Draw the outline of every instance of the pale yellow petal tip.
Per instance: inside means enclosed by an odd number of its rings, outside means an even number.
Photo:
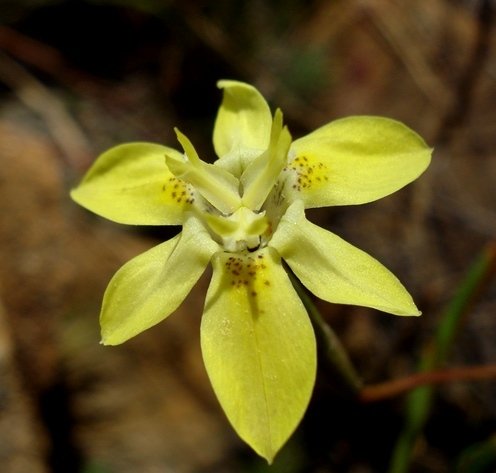
[[[248,89],[253,89],[255,88],[251,85],[244,82],[230,79],[223,79],[218,81],[217,82],[217,87],[222,90],[225,89],[232,87],[240,87]]]
[[[115,338],[117,337],[115,337],[109,336],[102,333],[101,338],[100,345],[105,346],[115,346],[121,344],[128,339],[120,340]]]
[[[414,312],[412,311],[409,312],[404,314],[404,316],[409,317],[418,317],[422,315],[422,312],[417,310],[417,311]]]
[[[216,85],[218,89],[222,89],[227,85],[225,84],[231,81],[224,79],[223,79],[217,81]]]
[[[263,457],[267,462],[270,467],[273,463],[275,456],[275,454],[271,456],[263,456]]]
[[[174,128],[173,126],[173,131],[175,132],[176,136],[178,139],[179,142],[179,137],[185,136],[179,129],[179,128],[175,126]]]
[[[80,195],[80,186],[76,186],[70,190],[69,194],[72,200],[76,203],[84,207],[84,205],[82,202],[79,193]]]
[[[239,82],[234,80],[226,79],[220,79],[222,80],[218,80],[216,84],[219,89],[223,89],[230,86],[231,85],[235,84],[239,84]]]
[[[399,305],[393,306],[395,305],[389,305],[388,307],[382,306],[368,306],[379,310],[386,313],[401,317],[417,317],[422,315],[422,313],[416,306],[412,301],[411,303],[407,304]]]
[[[410,295],[408,294],[407,300],[397,301],[396,304],[391,300],[390,303],[389,309],[384,311],[392,314],[403,317],[417,317],[423,314],[418,308]]]
[[[417,317],[422,315],[422,313],[412,301],[412,302],[411,306],[407,312],[407,315]]]
[[[121,344],[124,342],[118,341],[119,342],[114,342],[102,339],[100,342],[100,345],[107,347],[116,346]]]
[[[266,449],[257,449],[253,446],[251,446],[258,455],[262,458],[266,460],[269,466],[273,464],[275,458],[279,451],[279,449],[275,451],[274,452],[271,448],[270,451],[262,451]]]
[[[189,149],[194,149],[192,142],[189,139],[184,133],[182,133],[178,127],[174,127],[174,131],[176,135],[178,141],[181,145],[186,154],[188,154]]]
[[[283,118],[283,114],[281,109],[279,108],[277,108],[274,114],[274,118],[273,121],[276,122],[280,123],[282,128]]]
[[[72,201],[85,209],[90,211],[98,215],[102,215],[97,212],[99,211],[94,210],[94,206],[91,201],[91,193],[88,200],[88,193],[84,187],[80,185],[70,190],[69,195]]]
[[[394,315],[408,317],[417,317],[422,315],[422,311],[418,310],[416,306],[411,307],[413,308],[409,308],[405,310],[391,311],[390,313]]]

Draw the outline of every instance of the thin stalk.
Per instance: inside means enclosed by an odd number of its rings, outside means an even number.
[[[361,390],[359,398],[363,402],[375,402],[384,400],[404,393],[420,386],[447,383],[479,380],[496,379],[496,364],[488,364],[490,365],[470,366],[460,367],[443,370],[416,373],[402,378],[366,386]]]
[[[348,388],[354,394],[358,395],[362,387],[362,382],[349,358],[348,354],[335,333],[329,325],[324,320],[319,311],[298,279],[290,272],[288,272],[293,285],[304,305],[311,319],[315,332],[318,344],[325,359],[340,375]]]

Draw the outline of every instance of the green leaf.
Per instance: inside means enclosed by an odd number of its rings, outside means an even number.
[[[398,190],[417,178],[429,165],[432,151],[419,135],[400,122],[386,118],[362,116],[346,118],[334,121],[293,142],[289,154],[291,158],[286,171],[291,175],[287,191],[292,200],[299,198],[303,199],[306,208],[337,205],[359,204],[373,201],[386,196]]]
[[[213,139],[216,153],[219,159],[236,149],[256,149],[262,151],[266,149],[269,143],[272,119],[269,107],[262,95],[251,85],[235,81],[223,80],[218,82],[218,87],[224,90],[223,100],[218,112],[214,128]]]
[[[288,264],[298,278],[309,290],[322,299],[334,303],[351,304],[371,307],[397,315],[420,315],[410,295],[394,275],[374,258],[330,232],[308,221],[305,216],[302,201],[297,201],[288,208],[271,240],[271,244]]]
[[[114,147],[100,155],[85,176],[79,186],[72,190],[71,196],[78,204],[99,215],[119,223],[138,225],[174,225],[182,223],[185,209],[189,207],[192,196],[192,190],[188,184],[174,176],[168,169],[165,163],[165,155],[182,158],[180,153],[168,147],[150,143],[130,143]]]
[[[496,435],[494,435],[485,441],[471,445],[463,450],[456,461],[455,473],[489,473],[496,470]]]
[[[252,253],[233,254],[220,252],[213,257],[214,274],[208,292],[201,328],[201,343],[204,362],[215,392],[224,411],[237,433],[259,454],[270,462],[301,420],[309,401],[315,380],[316,364],[316,350],[313,329],[303,305],[294,290],[276,252],[271,247]]]
[[[183,232],[172,239],[153,248],[129,261],[114,275],[105,292],[100,319],[102,335],[102,343],[106,345],[116,345],[122,343],[165,319],[180,305],[204,271],[213,253],[218,250],[218,246],[212,239],[201,223],[193,216],[185,222]]]

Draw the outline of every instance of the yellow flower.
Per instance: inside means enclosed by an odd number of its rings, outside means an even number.
[[[325,301],[366,306],[399,315],[420,315],[410,295],[393,274],[372,257],[306,219],[305,208],[366,203],[391,194],[417,178],[429,165],[431,151],[420,137],[400,122],[378,117],[352,117],[334,121],[293,142],[279,110],[272,116],[266,101],[255,88],[245,83],[224,80],[218,83],[225,94],[214,126],[213,141],[218,160],[212,165],[201,160],[190,141],[176,129],[184,153],[152,143],[130,143],[103,152],[71,195],[76,202],[97,214],[120,223],[147,225],[183,225],[182,233],[127,262],[114,276],[105,293],[101,314],[102,342],[107,345],[118,345],[166,318],[180,305],[211,261],[214,274],[207,293],[201,328],[201,346],[206,369],[223,410],[240,437],[269,462],[296,428],[309,402],[315,379],[316,365],[315,338],[309,318],[281,263],[282,259],[307,288]]]

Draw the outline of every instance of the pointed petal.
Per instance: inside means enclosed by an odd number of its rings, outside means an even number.
[[[266,248],[253,253],[217,253],[213,259],[214,274],[208,292],[201,328],[201,339],[204,362],[215,392],[224,411],[237,433],[259,454],[270,462],[294,430],[300,421],[308,404],[314,384],[316,368],[316,351],[313,330],[306,311],[291,284],[281,264],[280,258],[272,248]]]
[[[243,195],[242,200],[244,205],[253,210],[259,210],[277,181],[282,170],[285,166],[287,162],[288,149],[291,143],[291,137],[287,127],[282,128],[282,112],[278,109],[275,114],[272,126],[269,148],[265,152],[252,161],[241,176],[241,182],[243,185]]]
[[[115,345],[120,344],[165,319],[181,304],[205,269],[213,253],[218,250],[218,246],[210,237],[208,233],[195,217],[191,217],[185,223],[183,232],[172,239],[153,248],[129,261],[114,275],[105,292],[100,319],[102,334],[102,343],[106,345]]]
[[[303,199],[306,208],[336,205],[360,204],[373,201],[395,192],[417,178],[429,165],[432,151],[416,133],[401,123],[387,118],[362,116],[364,117],[351,117],[334,121],[306,136],[293,142],[289,153],[291,157],[286,172],[290,183],[286,187],[291,200]]]
[[[239,184],[238,179],[224,169],[202,161],[199,157],[190,140],[177,129],[175,129],[179,141],[183,147],[187,159],[185,160],[176,156],[166,156],[167,165],[174,175],[183,180],[193,185],[196,190],[207,200],[219,210],[225,214],[229,214],[235,211],[241,205],[241,199],[238,192]]]
[[[343,240],[336,235],[308,221],[305,216],[302,201],[297,201],[290,206],[281,221],[270,243],[275,248],[305,286],[317,296],[330,302],[366,306],[397,315],[420,315],[410,295],[394,275],[376,260],[364,252]]]
[[[218,112],[215,124],[213,136],[214,146],[217,156],[221,158],[236,149],[257,149],[261,151],[266,149],[269,142],[272,119],[269,107],[262,95],[251,85],[236,81],[224,80],[218,82],[218,87],[224,90],[223,100]]]
[[[174,176],[165,165],[165,155],[182,156],[176,151],[167,147],[150,143],[130,143],[114,147],[100,155],[85,176],[79,186],[72,190],[71,196],[78,204],[99,215],[119,223],[138,225],[173,225],[182,223],[184,211],[189,207],[193,199],[193,191],[190,185]]]

